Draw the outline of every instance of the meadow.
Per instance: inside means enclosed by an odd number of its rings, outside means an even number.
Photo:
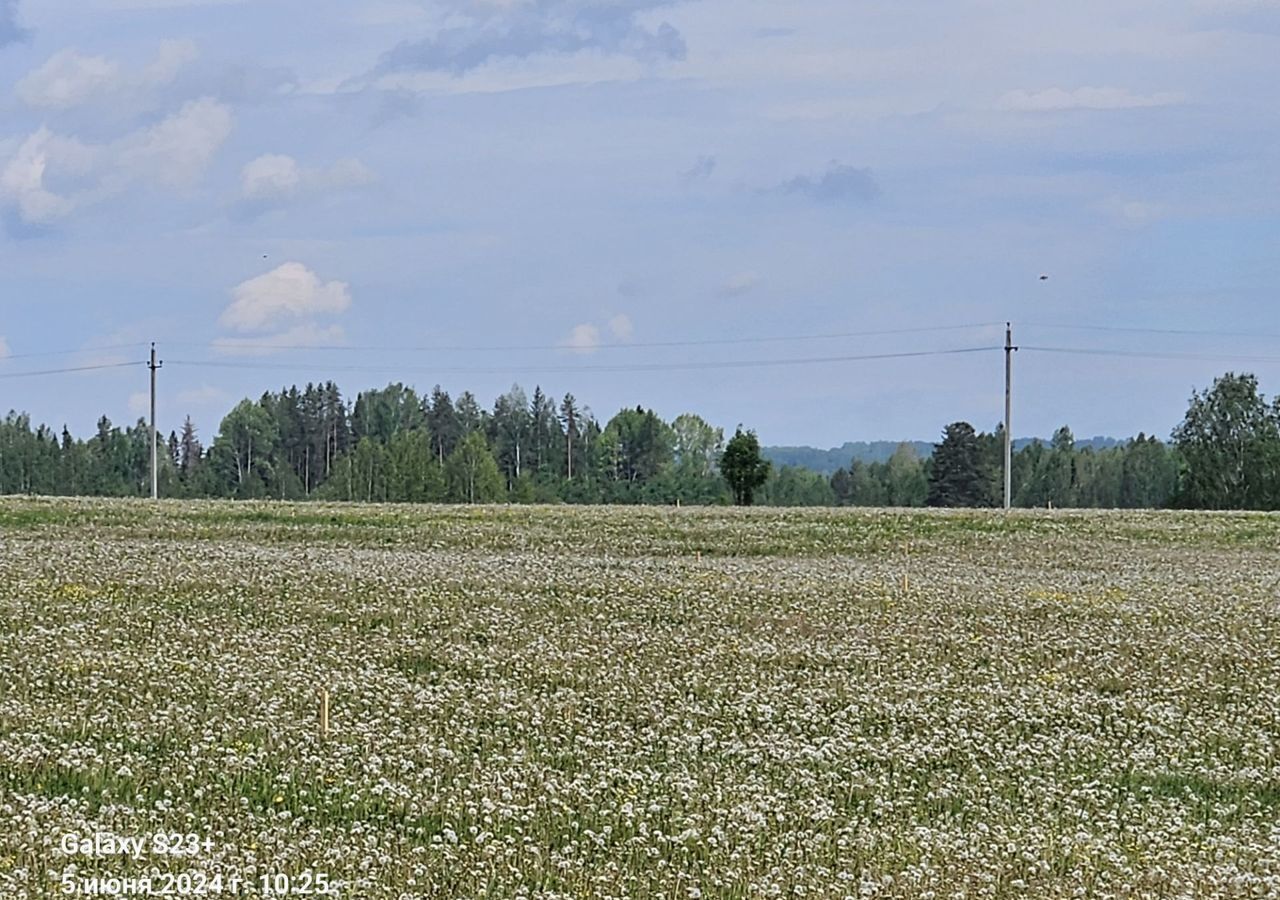
[[[1280,516],[1258,514],[447,507],[7,499],[0,500],[0,898],[83,896],[110,880],[182,874],[224,878],[219,896],[315,895],[318,875],[342,898],[1280,897]],[[99,857],[67,850],[66,835],[150,838],[150,852]],[[203,846],[181,855],[157,853],[156,835],[197,835]],[[321,727],[321,693],[328,695],[328,732]]]

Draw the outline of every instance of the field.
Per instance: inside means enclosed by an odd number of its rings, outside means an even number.
[[[223,897],[314,887],[322,874],[341,897],[863,897],[1280,896],[1280,516],[1149,513],[925,513],[755,510],[376,507],[0,499],[0,897],[84,896],[118,878],[223,876]],[[67,835],[150,838],[141,854],[93,858],[63,847]],[[163,834],[195,834],[204,845],[185,856],[161,855]],[[329,733],[321,732],[320,691],[329,692]]]

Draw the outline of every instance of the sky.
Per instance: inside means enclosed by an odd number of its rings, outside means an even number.
[[[1269,395],[1280,394],[1280,0],[1081,0],[1068,4],[1018,4],[973,0],[915,4],[794,0],[0,0],[0,407],[86,435],[101,414],[128,424],[147,412],[147,343],[157,342],[160,428],[176,429],[189,414],[207,440],[236,400],[295,383],[335,379],[348,394],[393,382],[474,392],[484,406],[514,383],[583,401],[601,420],[638,403],[668,418],[691,411],[730,431],[741,422],[768,444],[837,445],[848,440],[934,439],[955,419],[989,430],[1003,417],[1004,321],[1014,326],[1014,434],[1047,436],[1064,423],[1078,435],[1170,434],[1192,394],[1226,371],[1254,371]]]

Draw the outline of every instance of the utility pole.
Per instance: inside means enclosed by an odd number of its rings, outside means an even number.
[[[1012,475],[1011,471],[1012,453],[1011,414],[1011,398],[1012,354],[1017,348],[1013,346],[1012,337],[1011,323],[1006,323],[1005,366],[1005,408],[1004,431],[1004,481],[1003,506],[1005,511],[1010,510],[1012,497]]]
[[[151,446],[150,450],[151,496],[153,500],[158,499],[157,430],[156,423],[156,373],[163,363],[157,361],[155,343],[152,341],[148,366],[150,373],[150,428]]]

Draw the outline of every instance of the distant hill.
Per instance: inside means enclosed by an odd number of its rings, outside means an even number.
[[[895,441],[847,442],[838,448],[822,449],[806,446],[775,446],[762,448],[762,455],[777,467],[788,466],[804,468],[829,476],[839,469],[847,467],[854,458],[864,463],[887,462],[901,442]],[[1125,441],[1109,437],[1096,436],[1091,438],[1078,440],[1074,443],[1078,449],[1089,448],[1099,450],[1125,443]],[[932,456],[934,443],[925,441],[906,441],[923,459]],[[1022,438],[1013,440],[1014,449],[1021,449],[1037,441],[1046,445],[1050,443],[1049,439],[1037,438]]]
[[[902,441],[875,441],[871,442],[846,442],[842,447],[825,450],[806,446],[794,447],[762,447],[762,455],[778,467],[791,466],[809,469],[828,476],[841,468],[847,467],[854,458],[864,463],[887,462]],[[921,457],[931,456],[934,446],[931,442],[907,441]]]

